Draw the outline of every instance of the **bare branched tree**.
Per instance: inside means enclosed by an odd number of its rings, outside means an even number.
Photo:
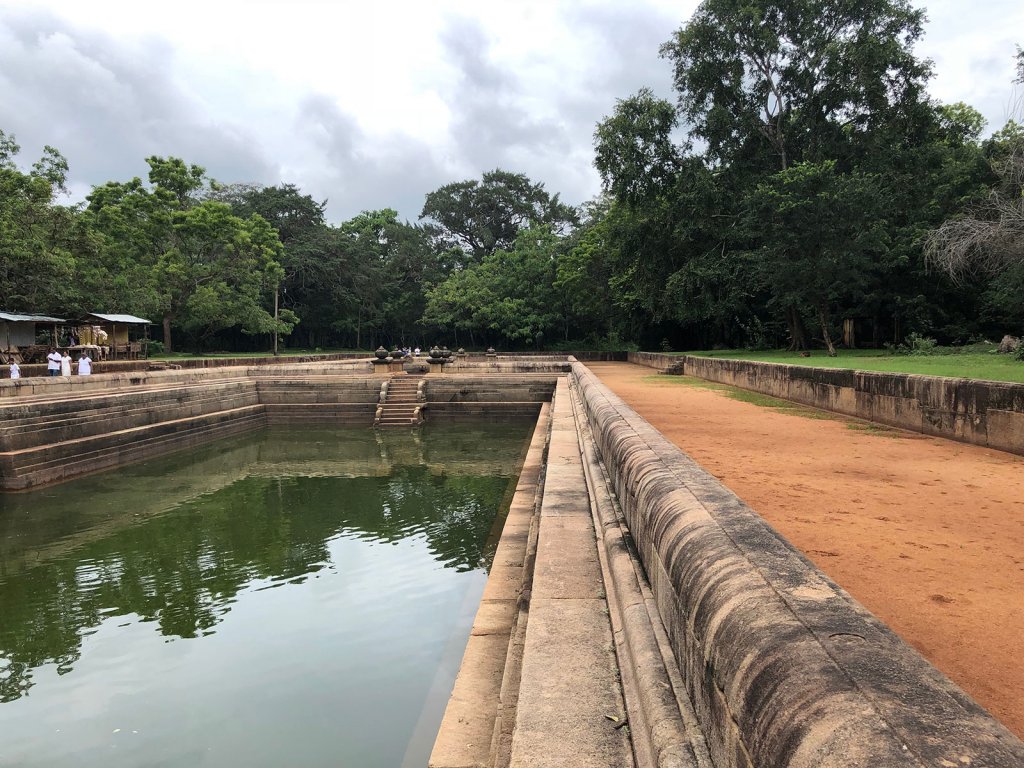
[[[927,236],[924,249],[927,262],[958,280],[975,273],[998,274],[1011,267],[1024,264],[1024,132],[1011,120],[1003,132],[1006,136],[991,162],[999,182],[984,199],[970,206],[964,216],[947,221]],[[1016,83],[1024,85],[1024,50],[1018,49]]]
[[[929,234],[925,242],[925,256],[930,264],[958,279],[977,272],[998,273],[1011,266],[1024,262],[1024,152],[1020,147],[994,165],[1002,181],[985,199],[972,206],[964,217],[949,220]]]

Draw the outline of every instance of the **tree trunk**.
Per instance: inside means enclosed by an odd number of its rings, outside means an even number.
[[[171,326],[171,317],[168,315],[164,315],[162,319],[164,346],[164,352],[169,353],[173,351],[172,347]]]
[[[852,349],[856,348],[856,321],[852,318],[847,318],[843,320],[843,343],[847,348]]]
[[[789,331],[791,342],[790,340],[789,351],[804,351],[808,349],[807,336],[803,321],[797,308],[791,305],[786,310],[786,320]]]
[[[818,304],[818,315],[824,341],[827,349],[827,353],[829,357],[836,357],[837,353],[834,345],[831,339],[829,331],[828,312],[827,307],[824,303]]]

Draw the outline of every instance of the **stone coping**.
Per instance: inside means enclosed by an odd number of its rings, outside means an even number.
[[[580,363],[572,366],[585,416],[648,575],[661,617],[715,766],[943,766],[984,765],[992,768],[1024,765],[1024,744],[807,560],[746,505],[642,419]]]

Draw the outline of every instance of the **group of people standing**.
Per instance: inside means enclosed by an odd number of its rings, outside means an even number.
[[[64,376],[69,378],[72,374],[72,366],[74,362],[67,350],[62,354],[52,347],[47,356],[47,372],[49,377]],[[86,350],[79,358],[77,362],[77,375],[92,375],[92,360]],[[10,379],[21,379],[21,371],[18,363],[12,361],[10,365]]]
[[[71,377],[72,373],[72,366],[73,362],[69,352],[66,351],[62,354],[52,347],[47,357],[47,365],[48,375],[52,377],[59,376]],[[86,350],[79,358],[78,363],[78,375],[91,375],[92,371],[92,361]]]

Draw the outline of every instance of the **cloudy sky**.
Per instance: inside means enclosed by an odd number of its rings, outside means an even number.
[[[118,2],[71,0],[0,0],[0,129],[15,135],[22,146],[21,165],[31,165],[45,143],[59,148],[70,161],[72,199],[80,199],[93,184],[145,175],[147,155],[174,155],[207,168],[210,175],[223,182],[293,183],[318,199],[327,199],[329,220],[336,223],[364,209],[391,207],[415,221],[426,193],[448,182],[475,177],[494,167],[525,173],[572,204],[591,198],[600,188],[592,163],[592,135],[596,122],[613,110],[615,101],[647,86],[672,99],[669,63],[659,58],[658,49],[696,8],[696,0],[349,0]],[[936,63],[931,93],[943,102],[966,101],[979,109],[996,129],[1011,112],[1014,43],[1024,44],[1024,3],[1019,0],[931,0],[926,38],[917,51]]]

